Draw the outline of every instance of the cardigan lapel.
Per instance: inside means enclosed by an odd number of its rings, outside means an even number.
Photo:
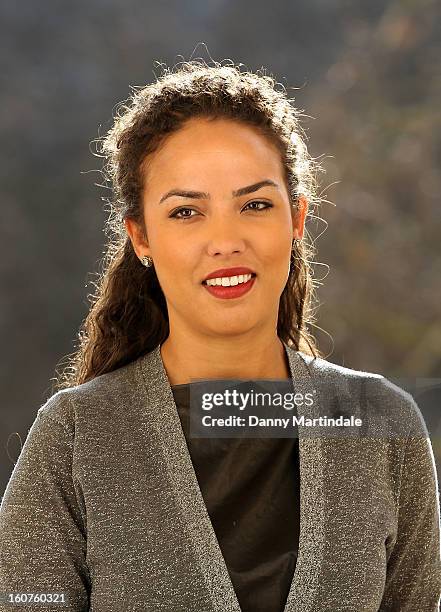
[[[213,612],[242,612],[205,503],[199,485],[181,424],[177,409],[158,345],[155,349],[141,358],[139,364],[146,383],[149,400],[150,415],[155,421],[155,425],[165,449],[166,469],[195,549],[201,573],[205,578],[213,603]],[[320,438],[308,438],[304,426],[299,424],[300,486],[300,529],[298,555],[295,571],[284,612],[310,612],[314,605],[314,593],[316,589],[324,548],[324,512],[322,444]],[[313,381],[307,365],[308,357],[283,343],[288,359],[291,375],[296,393],[313,392]],[[319,415],[316,406],[303,405],[297,407],[298,416],[312,417]]]
[[[325,553],[325,508],[324,445],[323,437],[315,436],[311,437],[309,429],[306,425],[298,424],[300,476],[300,527],[298,553],[294,576],[288,596],[284,612],[312,612],[318,609],[320,604],[315,597],[318,591],[319,576],[321,571]],[[296,393],[315,393],[314,380],[307,365],[313,358],[293,349],[283,342],[289,362],[293,384]],[[321,407],[318,401],[309,406],[305,402],[297,407],[297,412],[299,417],[311,418],[320,417]]]

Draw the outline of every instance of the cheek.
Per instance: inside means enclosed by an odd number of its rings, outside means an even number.
[[[289,260],[291,252],[291,243],[289,235],[285,237],[283,232],[279,231],[279,232],[272,234],[270,238],[266,237],[260,242],[260,250],[267,266],[274,268],[275,273],[277,267],[284,266]]]
[[[291,253],[291,244],[289,236],[287,240],[283,239],[275,240],[272,242],[268,257],[265,265],[266,275],[267,276],[266,281],[272,287],[274,292],[277,293],[285,286],[288,278]]]
[[[153,257],[156,262],[156,266],[164,275],[172,273],[174,270],[178,271],[183,264],[185,257],[186,250],[182,240],[169,221],[161,218],[156,218],[152,215],[150,222],[150,229],[148,232],[149,244],[152,251]]]
[[[198,279],[197,273],[199,260],[196,254],[185,245],[178,244],[177,242],[164,242],[155,249],[157,260],[156,270],[158,278],[163,289],[164,293],[183,295],[187,291],[191,290],[193,285]]]

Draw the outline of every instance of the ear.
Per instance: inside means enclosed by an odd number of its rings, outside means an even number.
[[[291,207],[291,212],[293,233],[293,237],[301,239],[303,237],[304,229],[305,222],[308,209],[308,202],[306,198],[303,194],[300,194],[297,199],[297,208],[295,205]]]
[[[134,250],[139,259],[145,255],[151,255],[149,246],[141,227],[139,225],[134,219],[127,218],[123,220],[128,235],[131,241]]]

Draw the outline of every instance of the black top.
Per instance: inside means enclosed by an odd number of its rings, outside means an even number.
[[[171,387],[199,485],[241,608],[242,612],[283,612],[293,576],[297,559],[300,519],[300,488],[298,438],[194,438],[189,436],[190,426],[189,400],[191,383]]]

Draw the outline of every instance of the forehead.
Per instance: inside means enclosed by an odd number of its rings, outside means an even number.
[[[283,173],[281,155],[275,144],[267,137],[260,133],[258,129],[236,120],[218,118],[211,120],[204,118],[191,118],[178,131],[166,137],[159,148],[144,161],[143,168],[144,175],[149,181],[150,185],[155,182],[168,183],[196,178],[200,181],[204,179],[217,179],[222,178],[227,181],[241,179],[259,180],[262,174],[267,178],[280,178]]]

